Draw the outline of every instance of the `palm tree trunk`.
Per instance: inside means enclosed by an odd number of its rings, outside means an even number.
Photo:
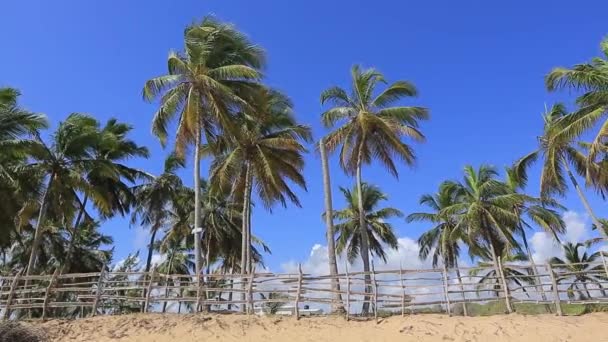
[[[52,172],[49,178],[47,187],[44,192],[41,203],[35,229],[34,240],[33,240],[31,252],[26,273],[26,275],[32,275],[38,255],[38,251],[42,236],[42,224],[45,218],[47,206],[48,197],[56,174]]]
[[[360,155],[357,163],[356,178],[358,197],[358,201],[359,221],[361,240],[361,251],[360,251],[363,264],[363,268],[365,273],[365,291],[364,301],[362,307],[362,315],[366,315],[369,313],[370,301],[370,296],[368,295],[371,291],[370,263],[369,252],[369,240],[363,203],[361,168],[361,160]]]
[[[463,291],[462,294],[464,302],[462,304],[463,310],[463,314],[464,316],[468,316],[468,308],[467,310],[466,300],[465,289],[462,283],[461,273],[460,272],[457,260],[455,257],[454,262],[454,266],[455,270],[458,280],[461,291]]]
[[[154,246],[155,238],[158,230],[153,228],[152,232],[149,245],[148,246],[148,251],[146,263],[145,272],[149,272],[150,271],[152,258]]]
[[[201,226],[201,210],[200,206],[201,200],[200,177],[200,157],[201,135],[201,130],[200,123],[197,123],[195,137],[194,160],[194,192],[195,196],[194,219],[194,228],[195,232],[194,237],[195,259],[195,272],[197,279],[197,284],[199,283],[200,279],[202,265],[201,240],[202,227]]]
[[[249,255],[248,246],[249,242],[248,217],[248,212],[250,208],[249,204],[249,200],[248,196],[249,192],[248,190],[250,186],[250,174],[251,170],[249,165],[246,166],[245,181],[245,187],[243,197],[242,220],[242,224],[241,267],[241,274],[248,274],[248,253]],[[241,288],[245,291],[245,278],[241,278]],[[245,292],[243,291],[241,294],[241,299],[244,303],[245,299]],[[245,306],[243,303],[241,306],[241,311],[245,311]]]
[[[608,234],[604,228],[604,226],[597,217],[591,207],[578,182],[574,176],[568,164],[564,159],[562,162],[567,171],[568,175],[582,202],[587,212],[596,226],[601,235],[606,239],[608,239]]]
[[[68,249],[66,255],[66,260],[62,269],[61,273],[64,274],[69,271],[70,267],[71,267],[73,255],[73,251],[75,244],[80,223],[84,214],[87,202],[88,202],[88,195],[85,196],[81,205],[81,208],[75,222],[73,227],[73,231],[70,238]]]
[[[342,299],[340,293],[340,285],[337,277],[338,271],[336,257],[336,252],[334,236],[335,234],[333,223],[333,216],[332,199],[330,178],[328,162],[323,138],[320,139],[319,146],[322,162],[323,179],[324,187],[325,213],[326,228],[327,228],[326,234],[328,249],[328,253],[329,273],[331,277],[331,289],[335,295],[336,302],[331,304],[332,311],[343,312],[344,308],[342,304]]]

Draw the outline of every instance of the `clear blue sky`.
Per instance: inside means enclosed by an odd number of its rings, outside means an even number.
[[[134,165],[158,174],[166,154],[149,131],[154,106],[144,103],[140,94],[145,79],[165,73],[168,50],[181,48],[183,27],[211,13],[234,24],[267,50],[269,61],[266,82],[288,93],[294,101],[299,119],[313,127],[316,139],[325,133],[319,122],[320,113],[319,94],[325,88],[335,84],[347,86],[350,65],[356,63],[377,67],[389,80],[406,79],[415,83],[421,92],[419,98],[408,103],[430,107],[432,119],[421,127],[428,138],[428,143],[416,147],[419,159],[416,169],[400,168],[400,180],[392,179],[378,164],[364,169],[364,179],[382,187],[390,196],[390,204],[408,213],[419,209],[417,202],[421,194],[434,191],[443,179],[459,177],[465,164],[489,163],[502,167],[534,148],[541,126],[543,105],[568,96],[548,94],[544,88],[543,77],[553,66],[574,64],[599,54],[598,44],[607,31],[608,2],[604,1],[377,1],[268,1],[230,0],[198,1],[141,1],[22,0],[4,2],[1,9],[0,85],[18,87],[23,93],[22,103],[31,110],[45,113],[55,125],[72,112],[88,112],[103,120],[114,116],[135,126],[134,138],[151,149],[151,159],[133,161]],[[257,206],[254,212],[254,232],[270,244],[274,254],[266,259],[272,268],[289,259],[303,260],[314,243],[324,243],[324,226],[320,216],[323,206],[319,158],[309,154],[305,174],[310,191],[298,191],[304,208],[277,209],[270,215]],[[118,259],[132,250],[135,233],[126,220],[116,219],[103,224],[103,230],[116,238]],[[409,224],[394,222],[399,236],[417,237],[425,227]],[[333,158],[332,167],[334,188],[351,185],[352,180],[344,176]],[[563,202],[573,210],[582,211],[579,201],[572,194]],[[590,194],[599,216],[605,216],[605,203]],[[187,182],[192,183],[190,170],[182,172]],[[340,208],[343,202],[335,192],[335,207]],[[539,185],[533,180],[529,188],[535,192]]]

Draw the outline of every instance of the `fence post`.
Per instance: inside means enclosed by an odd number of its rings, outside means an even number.
[[[401,263],[400,264],[400,268],[399,272],[401,289],[402,294],[401,301],[401,313],[402,317],[405,317],[405,298],[406,300],[405,293],[405,289],[403,275],[403,271]]]
[[[298,266],[298,273],[299,271],[298,278],[298,283],[295,300],[294,308],[294,312],[296,319],[299,319],[299,305],[302,289],[302,285],[303,275],[301,265],[300,263]]]
[[[374,318],[377,324],[378,320],[378,285],[377,283],[375,269],[373,259],[371,262],[371,269],[372,275],[371,273],[372,278],[373,294],[373,302]]]
[[[557,285],[557,283],[553,269],[550,263],[547,264],[547,269],[551,279],[553,292],[554,299],[556,308],[556,312],[558,316],[562,316],[563,315],[562,311],[560,298],[559,295],[559,291]]]
[[[253,293],[253,287],[255,275],[255,267],[254,267],[250,275],[249,281],[248,283],[247,298],[249,309],[249,313],[251,314],[255,314],[254,308]]]
[[[46,289],[43,304],[41,320],[44,321],[46,317],[47,309],[50,293],[56,281],[59,274],[59,267],[57,267],[54,272],[52,276]]]
[[[149,275],[149,282],[147,288],[144,306],[144,313],[147,313],[150,300],[151,292],[153,285],[154,279],[155,277],[156,267],[153,267],[152,270]]]
[[[10,306],[11,306],[15,291],[21,279],[21,276],[24,270],[20,270],[14,277],[10,288],[6,306],[3,316],[3,320],[7,320],[9,318],[10,314]]]
[[[608,277],[608,266],[606,260],[606,255],[605,257],[604,253],[601,253],[600,255],[602,259],[603,267],[607,277]]]
[[[91,314],[91,317],[93,317],[97,314],[97,310],[100,302],[101,301],[101,297],[103,290],[103,281],[105,274],[106,266],[106,262],[105,260],[100,271],[99,278],[97,284],[97,290],[94,301]]]
[[[202,308],[201,305],[202,288],[201,287],[201,275],[197,273],[196,278],[197,292],[197,296],[195,312],[200,312]],[[245,303],[243,303],[243,306],[245,306]]]
[[[509,314],[513,312],[513,308],[512,308],[510,299],[510,295],[506,279],[503,272],[503,266],[501,261],[501,257],[497,258],[498,265],[498,269],[499,275],[501,279],[503,290],[503,292],[505,296],[505,303]]]
[[[345,261],[345,267],[346,287],[346,297],[347,295],[346,302],[346,308],[345,313],[347,322],[349,320],[350,302],[350,287],[351,287],[349,274],[348,269],[348,261]]]
[[[446,301],[446,311],[449,316],[451,316],[451,305],[449,297],[449,287],[447,269],[445,262],[443,264],[442,276],[443,280],[443,285],[444,293]]]

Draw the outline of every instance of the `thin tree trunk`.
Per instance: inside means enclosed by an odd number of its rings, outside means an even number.
[[[320,139],[319,146],[322,162],[322,166],[324,189],[325,210],[326,232],[326,236],[328,248],[328,253],[329,273],[332,278],[331,281],[331,290],[336,293],[335,297],[336,303],[332,303],[332,311],[342,312],[344,309],[341,296],[339,292],[340,288],[339,280],[337,278],[338,271],[336,257],[336,252],[334,236],[335,234],[333,222],[333,213],[332,202],[331,185],[328,161],[323,138]]]
[[[44,192],[41,202],[39,213],[36,224],[34,238],[33,242],[30,256],[26,273],[28,276],[32,274],[37,260],[38,254],[39,245],[42,237],[42,224],[45,218],[47,206],[48,197],[56,174],[52,172],[49,178],[47,187]]]
[[[604,225],[600,221],[595,214],[581,188],[573,174],[568,164],[564,159],[562,162],[567,171],[568,175],[582,202],[587,212],[600,233],[604,238],[608,239],[608,234],[604,228]]]
[[[85,196],[81,205],[81,208],[75,222],[72,233],[70,239],[65,262],[62,270],[60,274],[66,274],[69,270],[71,266],[73,257],[73,251],[79,229],[79,226],[85,211],[86,205],[88,201],[88,195]]]
[[[201,223],[201,210],[200,206],[201,200],[200,177],[200,157],[201,135],[201,130],[200,123],[197,123],[195,140],[194,157],[194,191],[195,195],[194,222],[195,235],[194,237],[195,259],[195,271],[197,279],[197,285],[200,281],[200,279],[202,264],[201,241],[201,234],[202,230]]]
[[[245,187],[243,195],[242,221],[242,225],[241,266],[241,274],[248,274],[248,246],[249,241],[248,218],[248,212],[250,208],[248,195],[249,191],[248,190],[250,186],[250,169],[249,165],[246,166],[245,181]],[[243,291],[246,288],[245,278],[241,278],[241,287]],[[245,291],[241,292],[241,301],[245,302]],[[245,312],[245,304],[241,304],[241,311]]]
[[[152,258],[154,246],[155,238],[158,230],[153,228],[152,232],[149,245],[148,246],[148,251],[146,263],[145,272],[149,272],[150,271]]]
[[[361,168],[361,159],[359,155],[359,159],[357,163],[356,178],[358,197],[359,222],[361,238],[361,248],[360,252],[363,263],[363,266],[365,274],[365,291],[364,302],[362,306],[362,315],[366,315],[369,313],[370,299],[369,294],[371,290],[370,264],[369,251],[369,238],[367,230],[366,219],[363,204]]]
[[[461,291],[463,291],[462,294],[464,302],[462,303],[463,311],[463,315],[468,317],[468,313],[466,301],[466,296],[464,290],[465,290],[463,285],[462,282],[461,274],[459,268],[457,260],[456,261],[456,257],[454,261],[454,266],[455,270],[458,280]]]
[[[171,254],[171,258],[169,260],[169,264],[167,272],[167,275],[170,276],[171,274],[172,263],[174,255],[175,255],[175,251],[174,250]],[[168,276],[166,280],[165,291],[165,297],[168,297],[168,293],[169,279]],[[162,314],[166,312],[167,303],[169,302],[165,301],[163,304]]]

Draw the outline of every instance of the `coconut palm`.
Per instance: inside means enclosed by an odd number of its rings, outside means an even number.
[[[542,172],[540,180],[540,193],[543,200],[550,198],[554,195],[565,195],[567,186],[564,174],[567,175],[580,198],[587,212],[597,227],[602,227],[601,222],[595,214],[588,201],[570,166],[574,167],[574,171],[583,177],[588,174],[600,175],[599,165],[587,162],[586,156],[573,145],[573,141],[583,132],[589,121],[589,114],[584,111],[568,114],[563,104],[555,104],[544,116],[545,123],[543,135],[539,137],[539,148],[519,159],[514,166],[514,174],[525,182],[527,178],[527,168],[539,158],[542,157]],[[601,233],[606,234],[604,229],[600,229]],[[595,112],[602,111],[596,108]]]
[[[497,180],[498,173],[495,168],[487,165],[481,165],[477,170],[470,166],[466,166],[464,180],[460,183],[453,183],[448,186],[454,186],[458,200],[442,210],[440,214],[453,216],[456,224],[455,229],[466,231],[466,242],[469,247],[469,253],[473,255],[482,255],[489,251],[489,258],[498,270],[497,257],[508,253],[512,248],[520,248],[513,235],[518,223],[519,217],[513,211],[514,207],[526,200],[526,196],[512,192],[506,184]]]
[[[261,74],[256,70],[264,64],[264,55],[260,48],[254,45],[231,25],[219,22],[207,16],[201,23],[187,28],[185,35],[185,53],[170,52],[168,59],[168,74],[148,80],[143,88],[143,98],[149,102],[160,97],[160,106],[154,116],[152,130],[162,144],[166,144],[168,134],[167,129],[170,122],[177,117],[176,150],[179,155],[183,155],[188,145],[194,144],[194,177],[195,203],[200,203],[200,150],[203,134],[209,143],[213,139],[218,130],[231,130],[232,123],[231,110],[234,106],[246,107],[247,103],[235,93],[238,89],[241,93],[251,82],[259,79]],[[201,218],[200,206],[195,206],[194,225],[196,229],[195,249],[196,269],[199,275],[201,268],[200,238]]]
[[[170,154],[165,161],[163,173],[146,183],[136,186],[133,190],[136,204],[131,217],[131,224],[139,223],[141,226],[149,228],[151,234],[145,268],[145,272],[149,272],[157,233],[162,229],[167,227],[171,218],[171,208],[177,194],[183,186],[181,179],[176,173],[179,168],[184,167],[184,163],[183,159],[174,154]]]
[[[527,295],[526,285],[534,283],[534,278],[530,276],[529,271],[526,267],[520,267],[515,263],[520,262],[528,262],[530,261],[526,255],[522,253],[507,253],[502,256],[502,262],[511,262],[511,264],[503,264],[502,273],[508,283],[512,283],[518,287]],[[482,274],[478,281],[478,292],[484,291],[492,291],[499,297],[499,292],[502,287],[501,280],[501,276],[497,269],[493,267],[493,263],[490,254],[485,250],[480,255],[481,259],[478,263],[477,267],[470,271],[470,276],[478,276]],[[487,289],[489,285],[489,290]]]
[[[444,214],[443,210],[452,205],[458,201],[457,189],[452,182],[443,182],[439,187],[439,191],[435,194],[426,194],[421,197],[419,203],[429,208],[432,212],[419,212],[413,213],[407,216],[406,221],[411,222],[417,221],[428,222],[434,225],[434,226],[421,235],[417,242],[420,247],[419,256],[422,260],[426,260],[432,253],[432,266],[436,268],[441,260],[445,271],[450,268],[454,268],[460,285],[462,280],[458,264],[458,260],[460,252],[460,244],[466,236],[463,226],[457,227],[453,216]],[[463,303],[463,310],[465,317],[467,313],[466,303]]]
[[[574,243],[568,242],[563,244],[564,259],[557,257],[553,257],[550,262],[555,270],[571,274],[566,274],[557,278],[558,285],[562,283],[570,284],[567,289],[568,298],[574,298],[575,292],[579,292],[579,299],[590,299],[591,295],[587,284],[592,284],[600,290],[603,296],[607,296],[602,283],[608,280],[605,274],[602,264],[597,262],[599,258],[603,257],[600,251],[591,254],[586,250],[581,252],[581,249],[585,249],[589,247],[590,243]]]
[[[256,191],[257,197],[269,211],[276,202],[286,207],[288,201],[300,206],[298,198],[287,181],[306,189],[306,185],[302,172],[304,165],[303,154],[306,150],[301,141],[310,141],[311,131],[309,127],[297,123],[292,112],[292,103],[287,97],[276,91],[260,88],[252,102],[255,112],[250,115],[244,112],[238,114],[237,134],[224,136],[214,145],[207,146],[206,151],[221,151],[212,163],[210,181],[211,186],[222,192],[230,192],[236,200],[242,199],[242,252],[241,269],[248,273],[252,270],[252,253],[247,247],[252,245],[251,234],[252,191]]]
[[[78,114],[71,114],[65,121],[61,123],[52,137],[52,145],[46,145],[38,135],[28,150],[33,161],[23,167],[34,174],[43,175],[46,179],[46,185],[43,190],[38,203],[31,203],[22,210],[22,222],[29,221],[31,214],[37,213],[34,235],[27,271],[28,276],[34,271],[40,243],[47,214],[50,213],[55,222],[72,222],[78,201],[77,191],[88,192],[90,187],[84,176],[85,172],[93,168],[95,163],[93,149],[99,138],[97,121],[88,115]]]
[[[340,122],[344,124],[325,137],[325,141],[328,152],[332,153],[340,146],[340,164],[347,174],[355,175],[359,193],[358,198],[362,199],[362,166],[371,163],[374,158],[379,159],[392,175],[397,176],[398,172],[393,160],[395,156],[409,165],[414,164],[416,158],[412,147],[403,142],[402,138],[410,138],[416,141],[424,141],[424,136],[418,129],[419,121],[428,119],[428,112],[425,108],[417,107],[394,106],[397,101],[403,98],[417,96],[417,91],[413,84],[406,81],[398,81],[388,85],[384,90],[376,94],[376,89],[379,83],[386,83],[383,75],[374,69],[361,70],[360,66],[356,65],[351,68],[352,86],[351,94],[339,87],[331,87],[321,93],[321,104],[329,103],[333,106],[322,114],[322,121],[325,127],[332,128]],[[369,243],[365,234],[361,234],[362,238],[361,245],[364,271],[369,273]],[[363,203],[359,203],[360,227],[364,227]],[[365,279],[368,289],[371,284],[370,276],[366,274]],[[364,305],[364,313],[369,308]]]
[[[575,65],[571,68],[558,67],[553,69],[546,77],[545,81],[547,89],[551,91],[567,88],[578,92],[582,91],[582,95],[579,96],[576,101],[580,107],[578,114],[582,132],[594,126],[594,124],[601,120],[605,120],[606,109],[608,106],[608,36],[601,41],[600,46],[603,56],[595,57],[590,61],[585,63]],[[608,134],[608,120],[603,122],[596,137],[591,144],[589,150],[588,161],[593,162],[598,154],[607,152],[605,144]],[[597,176],[590,172],[587,180],[592,182],[597,180]],[[605,183],[596,185],[606,187]],[[601,174],[605,177],[605,173]]]
[[[362,187],[364,227],[360,227],[359,202],[359,192],[356,188],[351,190],[340,187],[347,204],[346,208],[333,212],[334,219],[339,222],[335,225],[336,235],[336,252],[340,254],[345,252],[349,263],[353,263],[359,256],[364,263],[370,259],[364,257],[363,241],[369,241],[369,253],[372,257],[376,256],[386,262],[386,255],[385,248],[398,249],[398,242],[393,227],[387,220],[397,217],[402,217],[403,213],[397,209],[391,207],[379,208],[380,203],[389,198],[376,186],[363,183]],[[369,310],[369,297],[365,296],[362,312],[366,314]]]

